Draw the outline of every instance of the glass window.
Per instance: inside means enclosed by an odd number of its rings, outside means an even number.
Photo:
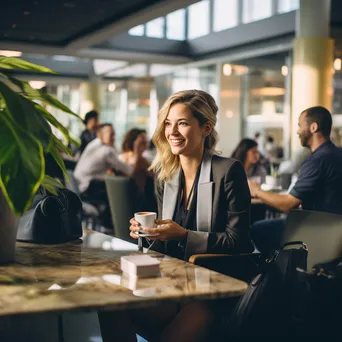
[[[139,25],[137,26],[132,28],[127,32],[131,35],[136,36],[143,36],[144,34],[144,25]]]
[[[174,12],[168,14],[166,18],[166,27],[167,31],[166,33],[167,39],[180,40],[185,40],[185,9],[181,9]]]
[[[271,16],[272,14],[272,1],[274,0],[262,0],[262,2],[259,0],[243,0],[243,23],[247,23],[267,18]]]
[[[213,30],[216,32],[220,31],[237,26],[238,24],[238,0],[214,0],[213,26],[214,24]]]
[[[299,0],[278,0],[278,13],[284,13],[288,12],[293,11],[299,8]]]
[[[146,25],[146,36],[156,38],[164,38],[164,31],[165,19],[164,17],[160,17],[148,22]]]
[[[188,7],[189,20],[188,23],[188,39],[192,39],[200,37],[209,34],[209,16],[210,12],[209,7],[209,0],[203,0]]]

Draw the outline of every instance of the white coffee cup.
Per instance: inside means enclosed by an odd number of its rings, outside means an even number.
[[[268,175],[266,175],[265,182],[265,183],[271,187],[274,187],[278,185],[278,181],[276,177]]]
[[[134,214],[135,221],[136,220],[140,225],[140,231],[139,235],[144,236],[140,233],[143,233],[144,235],[145,236],[149,236],[154,234],[146,234],[144,233],[143,229],[146,227],[150,228],[154,228],[157,226],[156,225],[155,221],[157,216],[155,212],[138,212]]]

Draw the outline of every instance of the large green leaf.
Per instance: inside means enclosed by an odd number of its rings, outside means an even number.
[[[62,157],[60,153],[56,147],[56,145],[52,144],[50,148],[49,152],[55,160],[58,165],[64,174],[65,175],[67,176],[67,173],[65,165]]]
[[[40,111],[36,107],[36,103],[32,102],[14,91],[2,82],[0,82],[0,94],[2,98],[5,102],[8,111],[16,122],[24,129],[28,132],[32,134],[42,143],[45,150],[47,149],[51,141],[51,137],[52,133],[51,128],[45,118],[41,115]]]
[[[41,117],[44,117],[48,122],[59,130],[63,135],[67,143],[68,144],[69,144],[70,138],[68,130],[51,114],[43,107],[36,103],[34,105],[37,111],[40,113]]]
[[[54,135],[52,140],[54,145],[55,143],[56,148],[66,153],[66,154],[71,156],[72,154],[72,153],[71,149],[64,145],[62,141],[55,136]]]
[[[16,215],[20,215],[26,211],[29,207],[35,194],[44,178],[45,163],[42,144],[33,136],[20,127],[4,109],[0,116],[0,186],[9,205]]]
[[[58,180],[47,175],[45,175],[44,179],[41,185],[43,187],[49,192],[55,195],[57,195],[58,194],[56,188],[63,188],[63,184]]]
[[[45,73],[51,73],[55,74],[55,72],[48,68],[32,63],[26,61],[15,57],[10,57],[0,56],[0,69],[10,69],[27,70]]]
[[[32,88],[29,83],[9,76],[8,79],[15,85],[23,92],[25,96],[32,100],[38,100],[43,102],[62,111],[72,115],[77,118],[81,120],[81,118],[75,113],[71,111],[68,107],[63,104],[57,99],[52,96],[41,90]]]

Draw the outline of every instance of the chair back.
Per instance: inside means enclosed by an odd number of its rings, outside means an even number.
[[[131,182],[130,178],[119,176],[106,176],[105,180],[107,193],[108,198],[110,207],[111,215],[114,227],[115,236],[121,239],[128,241],[133,241],[129,234],[129,221],[134,215],[134,199],[132,191]]]
[[[291,210],[288,215],[283,236],[282,243],[293,241],[302,241],[308,246],[308,270],[310,271],[313,265],[317,263],[328,261],[342,255],[342,216],[329,213],[304,210]]]

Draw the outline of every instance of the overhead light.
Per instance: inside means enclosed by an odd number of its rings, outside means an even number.
[[[114,92],[116,88],[116,87],[115,83],[110,83],[108,86],[108,91],[110,92]]]
[[[249,69],[247,66],[241,65],[234,65],[233,68],[235,72],[236,75],[240,76],[248,73]]]
[[[230,76],[232,73],[232,69],[233,71],[231,64],[224,64],[223,67],[223,74],[226,76]]]
[[[281,68],[281,72],[283,76],[287,76],[288,74],[288,67],[285,65],[284,64]]]
[[[30,86],[35,89],[40,89],[46,86],[46,82],[44,81],[29,81]]]
[[[342,66],[342,62],[341,58],[336,58],[334,61],[333,65],[335,70],[341,70]]]
[[[20,57],[22,54],[22,52],[18,51],[2,50],[0,50],[0,54],[1,56],[10,57]]]
[[[233,111],[229,110],[228,110],[225,112],[225,116],[228,118],[232,118],[234,115]]]
[[[264,86],[266,87],[252,89],[251,92],[252,95],[261,96],[283,96],[285,93],[285,88],[279,87],[274,87],[269,83]]]

